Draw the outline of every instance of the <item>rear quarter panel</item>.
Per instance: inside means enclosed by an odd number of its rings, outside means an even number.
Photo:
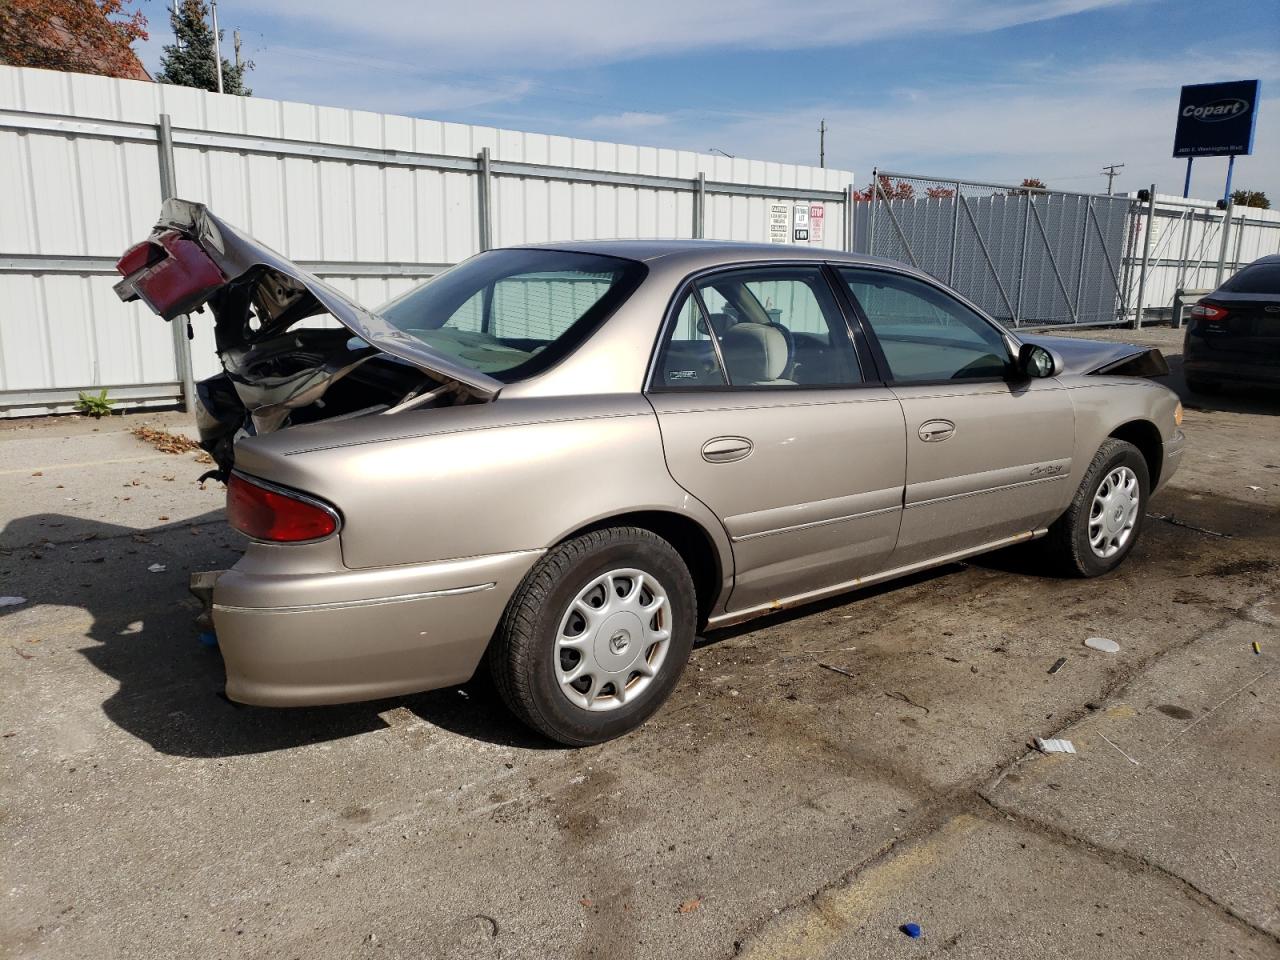
[[[639,394],[592,397],[501,399],[493,403],[368,417],[333,424],[317,423],[242,441],[237,447],[237,469],[317,495],[335,505],[343,515],[342,558],[348,568],[366,568],[547,548],[580,527],[617,514],[641,510],[663,510],[694,518],[713,539],[726,579],[733,571],[728,542],[714,514],[675,483],[666,467],[656,415]]]

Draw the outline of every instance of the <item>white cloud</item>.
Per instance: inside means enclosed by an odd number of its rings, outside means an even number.
[[[667,124],[670,119],[667,115],[647,112],[626,111],[618,114],[607,114],[596,115],[587,121],[588,125],[603,128],[623,130],[630,130],[655,127]]]
[[[473,69],[480,63],[499,63],[503,70],[536,70],[611,63],[648,56],[716,49],[796,49],[857,44],[905,34],[984,32],[1116,5],[1126,0],[919,0],[887,6],[878,0],[674,0],[558,0],[553,4],[513,0],[488,0],[481,8],[444,0],[387,0],[374,4],[354,4],[346,0],[276,0],[271,15],[347,38],[365,38],[383,48],[414,51],[414,58],[432,70]],[[225,2],[224,22],[231,22],[233,5]]]
[[[1264,92],[1280,80],[1280,54],[1267,50],[1239,50],[1225,77],[1222,66],[1191,52],[1171,55],[1171,62],[1128,59],[1088,66],[1013,65],[1011,79],[964,85],[952,82],[887,92],[883,98],[856,106],[820,101],[730,116],[692,111],[671,116],[669,123],[643,137],[660,145],[697,149],[712,141],[737,156],[797,163],[817,163],[818,118],[827,120],[826,155],[829,166],[854,170],[860,185],[869,180],[872,166],[897,171],[1015,183],[1033,175],[1063,189],[1091,192],[1106,188],[1100,169],[1105,163],[1125,163],[1115,189],[1132,190],[1156,182],[1161,192],[1180,193],[1186,162],[1170,157],[1179,86],[1187,80],[1231,79],[1242,72],[1262,78]],[[1264,189],[1275,199],[1280,195],[1280,99],[1263,99],[1254,155],[1236,159],[1235,185]],[[1196,162],[1193,195],[1212,198],[1221,193],[1226,159],[1205,159]]]

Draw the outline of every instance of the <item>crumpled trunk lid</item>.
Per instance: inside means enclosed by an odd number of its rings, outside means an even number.
[[[330,314],[368,347],[415,366],[438,381],[455,383],[477,398],[492,399],[503,387],[501,382],[432,349],[346,297],[341,292],[214,215],[203,204],[177,199],[165,200],[159,220],[150,238],[124,254],[117,266],[124,277],[115,290],[124,302],[139,298],[166,321],[209,304],[214,308],[219,353],[249,339],[261,342],[300,319],[320,313]],[[244,324],[259,324],[247,338]],[[315,384],[302,384],[304,394]]]

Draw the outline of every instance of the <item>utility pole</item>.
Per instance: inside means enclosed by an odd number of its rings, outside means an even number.
[[[219,30],[217,12],[217,0],[211,0],[212,23],[214,42],[214,51],[217,92],[221,94],[224,92],[223,85],[223,78],[221,64]]]
[[[242,70],[241,47],[241,37],[240,32],[237,28],[233,33],[235,65],[238,72]]]
[[[1121,169],[1126,165],[1122,163],[1105,165],[1101,174],[1108,178],[1107,196],[1112,195],[1112,185],[1119,169]]]
[[[820,121],[819,133],[820,135],[820,167],[825,167],[825,137],[826,129],[825,118]]]

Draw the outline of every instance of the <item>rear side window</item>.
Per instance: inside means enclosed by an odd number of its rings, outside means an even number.
[[[1008,349],[999,330],[966,306],[931,285],[904,275],[860,268],[842,268],[838,271],[863,311],[889,365],[892,381],[903,383],[975,379],[999,379],[1005,375],[1009,360]]]
[[[1220,288],[1223,291],[1236,293],[1269,294],[1280,296],[1280,263],[1250,264],[1224,282]]]
[[[378,311],[392,326],[453,359],[509,383],[542,371],[580,345],[636,288],[648,270],[639,262],[601,255],[537,249],[505,249],[478,255],[390,302]]]
[[[806,266],[768,266],[717,272],[698,281],[695,290],[684,295],[660,352],[657,367],[658,383],[671,389],[714,386],[740,388],[832,387],[859,384],[863,379],[845,320],[821,268]]]

